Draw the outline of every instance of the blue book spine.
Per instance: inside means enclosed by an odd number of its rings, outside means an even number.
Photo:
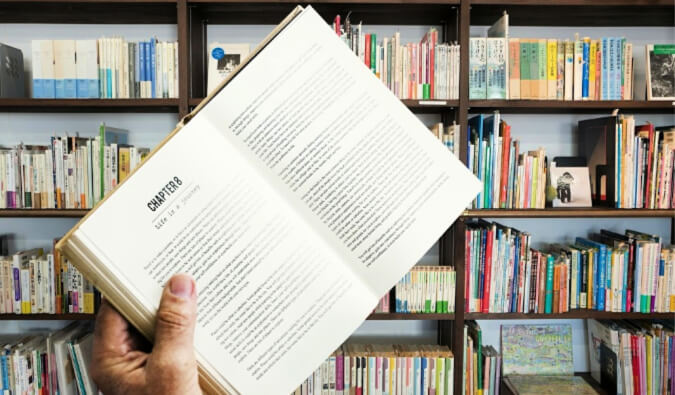
[[[144,89],[146,78],[146,46],[144,42],[139,42],[139,57],[140,71],[141,97],[143,98],[145,94]]]
[[[601,100],[608,100],[608,41],[607,37],[603,37],[601,47],[602,45],[601,52]]]
[[[518,286],[519,282],[518,280],[519,276],[519,269],[520,260],[519,262],[520,246],[520,238],[516,236],[514,246],[514,269],[512,287],[513,291],[511,295],[511,302],[509,312],[517,312],[517,305],[516,307],[517,299],[517,295],[519,290]]]
[[[421,362],[420,375],[420,387],[422,391],[424,390],[425,386],[425,375],[427,367],[427,358],[422,357],[421,359],[420,357]]]
[[[67,98],[77,98],[77,80],[75,79],[64,79],[64,97]]]
[[[145,71],[146,93],[147,98],[151,98],[152,93],[150,92],[151,88],[151,59],[150,61],[151,53],[151,47],[150,42],[146,42],[144,46],[144,51]]]
[[[10,390],[9,385],[9,373],[7,361],[7,357],[6,355],[2,355],[1,357],[0,355],[0,366],[2,370],[2,389],[5,390]]]
[[[157,98],[156,91],[156,77],[157,79],[156,72],[156,40],[151,38],[150,43],[150,48],[151,52],[150,55],[150,59],[151,93],[151,98]]]
[[[79,77],[76,81],[76,94],[77,98],[89,98],[89,80],[83,79],[79,79]]]
[[[66,97],[65,88],[65,80],[61,78],[55,80],[55,85],[54,83],[55,89],[55,98],[57,99],[61,99]]]
[[[32,84],[32,88],[33,98],[42,98],[44,97],[43,90],[44,82],[43,84],[44,79],[33,79]]]
[[[589,95],[589,74],[590,52],[590,42],[585,40],[583,43],[583,53],[582,76],[582,99],[588,99]]]
[[[613,71],[614,67],[614,40],[612,37],[608,37],[607,40],[607,99],[610,100],[614,99],[613,95],[614,73]]]
[[[597,310],[601,311],[605,311],[605,300],[606,276],[606,266],[608,266],[606,258],[606,250],[603,246],[599,251],[598,264],[599,279],[598,280],[598,295]]]
[[[42,97],[45,98],[56,98],[56,80],[54,79],[44,79],[43,81],[42,92]]]

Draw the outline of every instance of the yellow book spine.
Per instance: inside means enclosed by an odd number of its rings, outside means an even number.
[[[556,100],[557,90],[557,40],[553,39],[548,39],[547,44],[547,99],[552,100]]]
[[[22,301],[21,306],[21,310],[22,314],[31,314],[31,302],[29,301]]]
[[[93,314],[94,312],[94,297],[93,293],[92,293],[86,292],[88,293],[84,293],[84,308],[83,312],[89,314]]]
[[[596,93],[596,77],[595,79],[596,73],[597,45],[597,40],[592,40],[590,43],[589,66],[589,100],[597,100]]]
[[[650,335],[645,336],[646,342],[646,357],[647,373],[646,377],[649,379],[646,380],[647,388],[647,394],[652,394],[652,381],[650,378],[652,378],[652,339]]]

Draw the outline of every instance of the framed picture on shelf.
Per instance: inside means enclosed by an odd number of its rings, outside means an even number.
[[[647,96],[647,100],[675,100],[675,44],[655,44],[646,46]]]
[[[207,88],[209,93],[216,88],[220,82],[224,80],[248,55],[250,51],[250,44],[231,44],[214,42],[209,45],[208,56],[208,75]]]
[[[552,207],[592,207],[589,168],[586,166],[573,166],[557,167],[555,160],[550,167],[550,179],[551,187],[555,189],[555,196],[552,200]]]

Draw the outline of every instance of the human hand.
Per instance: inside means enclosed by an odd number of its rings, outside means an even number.
[[[195,282],[188,274],[177,274],[170,279],[163,292],[157,316],[155,331],[155,340],[150,352],[145,352],[150,347],[143,347],[148,344],[123,317],[108,303],[102,303],[96,319],[92,358],[91,375],[101,391],[106,395],[127,394],[201,394],[193,345],[194,331],[196,319],[197,301]]]

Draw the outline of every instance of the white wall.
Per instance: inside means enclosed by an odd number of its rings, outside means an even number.
[[[53,133],[78,132],[84,136],[93,135],[102,121],[110,125],[129,129],[131,142],[139,146],[152,147],[168,133],[178,121],[177,114],[93,114],[89,113],[53,114],[38,113],[16,114],[0,113],[0,145],[13,145],[21,141],[34,144],[45,143]],[[129,40],[145,40],[152,36],[165,40],[177,38],[175,25],[66,25],[44,24],[0,24],[1,39],[5,43],[22,49],[26,62],[27,78],[30,78],[30,39],[70,39],[120,35]],[[588,115],[538,115],[504,114],[503,118],[512,125],[512,136],[520,139],[524,150],[544,146],[550,157],[575,154],[574,133],[578,120],[605,115],[599,113]],[[534,244],[564,241],[604,227],[620,231],[628,227],[660,234],[669,241],[669,221],[662,219],[586,219],[541,219],[515,220],[499,220],[499,222],[534,233]],[[634,43],[636,76],[644,66],[642,45],[648,42],[673,42],[674,28],[583,28],[543,28],[511,27],[512,37],[540,37],[572,38],[575,31],[596,38],[606,35],[622,35]],[[50,247],[53,238],[61,236],[75,223],[76,219],[16,219],[0,218],[0,233],[15,233],[14,248]],[[356,339],[372,341],[435,342],[437,322],[432,321],[367,321],[353,334]],[[208,42],[250,43],[253,48],[271,29],[269,25],[208,26]],[[564,320],[573,326],[575,370],[587,371],[585,328],[583,320]],[[427,30],[429,26],[409,26],[398,28],[394,26],[367,26],[366,32],[389,37],[398,29],[404,41],[417,42]],[[0,332],[16,332],[35,327],[60,327],[64,322],[13,322],[3,321]],[[505,322],[493,321],[482,321],[485,343],[499,346],[499,326]],[[649,120],[658,125],[675,123],[672,114],[637,116],[638,123]],[[434,245],[422,260],[422,264],[438,264],[438,246]],[[428,126],[440,120],[439,115],[423,115],[419,118]],[[472,35],[484,34],[485,27],[472,28]],[[546,322],[529,320],[524,323]]]

